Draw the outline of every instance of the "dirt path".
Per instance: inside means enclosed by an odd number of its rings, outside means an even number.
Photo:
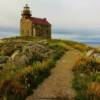
[[[44,81],[35,91],[34,89],[34,94],[28,97],[26,100],[68,100],[67,97],[71,99],[70,100],[74,100],[72,99],[75,95],[75,91],[71,88],[71,82],[73,78],[73,75],[72,68],[75,64],[75,62],[79,59],[80,55],[80,53],[79,52],[75,50],[71,50],[71,51],[66,52],[64,56],[58,61],[55,67],[55,69],[54,67],[51,71],[51,75],[46,79]]]

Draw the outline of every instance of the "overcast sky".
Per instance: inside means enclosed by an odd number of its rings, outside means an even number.
[[[6,29],[11,30],[18,29],[19,27],[19,23],[21,15],[21,11],[26,3],[28,3],[32,11],[32,15],[35,17],[39,17],[43,18],[44,17],[48,18],[49,21],[52,25],[53,29],[60,29],[64,30],[69,29],[92,29],[99,30],[100,28],[100,0],[0,0],[0,30]]]

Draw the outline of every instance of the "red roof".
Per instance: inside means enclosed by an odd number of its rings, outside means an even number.
[[[30,17],[29,18],[32,22],[34,24],[47,25],[52,25],[45,19],[47,18],[43,18],[42,20],[42,18]]]

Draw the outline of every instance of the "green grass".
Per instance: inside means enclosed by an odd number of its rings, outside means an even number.
[[[63,56],[65,52],[73,48],[74,49],[76,49],[82,52],[84,52],[90,49],[92,49],[91,48],[83,44],[77,42],[60,40],[55,39],[49,40],[41,38],[35,37],[37,38],[31,37],[14,37],[10,38],[6,38],[1,40],[4,42],[0,43],[0,55],[3,56],[7,56],[10,58],[16,50],[19,50],[19,55],[20,57],[16,60],[12,61],[8,60],[7,61],[2,68],[4,69],[1,71],[0,72],[0,91],[2,95],[0,96],[7,98],[7,99],[12,97],[14,100],[21,100],[32,93],[32,90],[38,86],[42,81],[50,75],[50,69],[54,67],[57,61]],[[74,81],[73,82],[73,86],[76,90],[80,92],[82,89],[82,91],[86,89],[86,84],[81,84],[80,82],[81,76],[80,78],[78,74]],[[39,44],[41,49],[39,50],[38,46],[37,49],[34,53],[31,50],[32,58],[28,57],[29,51],[25,49],[29,47],[36,45],[34,44]],[[29,61],[26,60],[27,61],[26,65],[24,66],[19,65],[19,60],[21,56],[22,55],[27,55],[25,56],[27,57]],[[76,100],[81,100],[85,99],[84,98],[82,94],[80,94],[80,97],[76,98]],[[12,93],[12,88],[11,88],[12,86],[14,90],[18,91],[18,93]],[[9,84],[5,87],[4,88],[4,84]],[[4,91],[2,93],[2,87]],[[8,88],[8,90],[6,93],[6,89]],[[14,97],[18,96],[18,98],[14,98]],[[24,94],[23,93],[26,95],[21,95],[19,94]],[[81,96],[83,99],[80,99]],[[26,54],[26,50],[28,53]],[[25,90],[26,94],[24,93]],[[24,60],[22,60],[22,61],[26,61]],[[21,89],[20,90],[20,91],[17,90]],[[15,85],[13,84],[16,83]],[[46,54],[46,58],[45,56]],[[82,79],[81,81],[83,81]]]
[[[90,84],[94,82],[98,82],[99,85],[100,83],[100,70],[98,70],[98,68],[100,65],[98,62],[96,62],[94,58],[88,57],[87,58],[85,57],[79,60],[81,61],[78,62],[74,68],[73,73],[74,71],[74,78],[72,82],[72,85],[75,90],[76,90],[77,94],[75,98],[75,100],[91,100],[87,98],[90,98],[90,93],[91,95],[95,94],[95,97],[98,98],[98,95],[97,95],[99,91],[97,93],[97,89],[95,93],[95,89],[94,91],[90,91],[88,87],[92,87],[91,86]],[[89,91],[89,94],[86,92]],[[99,100],[97,99],[92,99],[95,100]],[[96,90],[96,87],[95,88]]]
[[[4,97],[8,99],[10,98],[14,98],[14,100],[21,100],[32,93],[32,90],[38,86],[44,79],[50,75],[50,69],[54,67],[56,63],[56,61],[60,59],[63,56],[64,52],[68,50],[68,49],[65,48],[66,45],[67,44],[62,41],[58,40],[50,40],[38,38],[28,37],[15,37],[11,38],[7,38],[2,40],[5,41],[0,44],[1,45],[0,50],[1,50],[0,53],[2,56],[7,56],[11,57],[11,56],[16,50],[20,50],[19,54],[20,53],[21,53],[20,56],[25,53],[25,50],[23,54],[23,49],[30,46],[30,43],[33,47],[35,45],[33,44],[38,44],[42,46],[41,50],[35,51],[32,58],[31,58],[29,63],[27,63],[27,65],[23,67],[21,66],[15,66],[13,61],[9,61],[8,59],[7,63],[5,63],[3,67],[3,71],[0,72],[0,93],[2,94],[1,97]],[[43,56],[48,52],[46,51],[50,51],[50,52],[45,60]],[[10,87],[13,87],[13,89],[20,92],[16,93],[12,93],[12,88]],[[21,88],[24,87],[26,92],[26,95],[21,95],[19,94],[24,93],[24,89]],[[4,87],[4,84],[10,84],[8,85]],[[4,91],[2,93],[2,87]],[[14,85],[15,81],[17,83]],[[21,90],[19,91],[19,86]],[[5,89],[9,88],[8,89],[8,90]],[[48,50],[45,50],[46,49]]]

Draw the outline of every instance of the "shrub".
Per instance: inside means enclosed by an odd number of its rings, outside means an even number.
[[[80,61],[78,61],[73,69],[75,76],[74,80],[73,81],[73,87],[77,92],[77,97],[76,95],[75,100],[99,100],[100,98],[100,82],[99,84],[100,80],[100,73],[98,69],[99,69],[100,64],[97,62],[96,62],[95,58],[91,57],[82,57],[82,58],[78,60]],[[82,73],[82,77],[81,75]]]
[[[100,72],[97,72],[93,74],[92,73],[91,77],[90,77],[92,81],[96,81],[100,83]]]
[[[63,47],[58,44],[55,43],[55,44],[50,45],[50,48],[54,50],[53,55],[54,62],[55,61],[57,61],[64,53],[66,49],[66,48]]]
[[[77,76],[78,77],[74,79],[72,85],[74,89],[78,92],[81,92],[86,90],[87,88],[86,83],[84,79],[81,79],[81,77]]]
[[[2,58],[2,62],[4,67],[1,66],[1,70],[4,70],[0,72],[0,81],[3,81],[1,82],[0,83],[0,99],[3,98],[9,100],[21,100],[25,99],[26,96],[31,94],[33,89],[37,87],[37,85],[41,83],[45,77],[46,77],[50,74],[50,70],[55,64],[58,59],[64,54],[65,50],[67,50],[66,45],[67,44],[62,41],[56,40],[52,41],[44,40],[39,41],[41,40],[39,38],[25,37],[15,37],[17,38],[5,39],[4,40],[4,44],[2,45],[0,45],[0,53],[1,57],[6,57],[11,58],[6,60],[7,59]]]
[[[30,66],[24,68],[18,72],[17,72],[16,76],[17,78],[21,83],[22,84],[24,85],[27,90],[27,93],[30,94],[32,93],[32,89],[37,87],[37,85],[41,83],[45,77],[47,77],[49,74],[49,69],[53,67],[54,65],[54,64],[50,58],[49,60],[40,62],[41,61],[38,61],[32,64],[34,65]]]
[[[26,90],[23,85],[22,85],[18,82],[17,81],[12,79],[13,80],[9,79],[11,80],[5,80],[1,82],[0,87],[0,96],[2,97],[6,97],[7,99],[8,100],[12,100],[13,97],[13,100],[24,100],[24,99],[26,96]]]
[[[93,82],[88,85],[87,93],[87,97],[93,96],[92,97],[92,99],[95,100],[99,100],[100,99],[100,83],[96,82]],[[99,99],[97,99],[98,97]]]
[[[91,72],[95,72],[98,71],[98,70],[100,66],[100,64],[96,62],[96,60],[94,58],[90,57],[84,57],[80,59],[79,59],[77,63],[76,63],[74,68],[73,66],[73,71],[79,71],[86,74],[91,74]]]

